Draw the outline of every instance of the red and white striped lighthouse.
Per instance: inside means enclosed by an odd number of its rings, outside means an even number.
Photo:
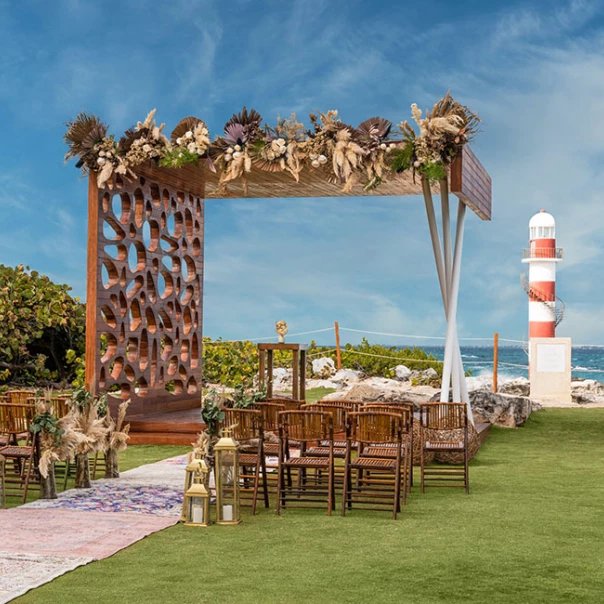
[[[542,209],[538,214],[534,215],[529,222],[530,240],[530,248],[524,250],[522,262],[530,264],[528,282],[523,274],[523,286],[529,297],[529,338],[540,337],[555,337],[555,328],[562,320],[565,306],[555,293],[556,264],[562,260],[562,249],[556,248],[555,229],[555,221],[553,216]]]

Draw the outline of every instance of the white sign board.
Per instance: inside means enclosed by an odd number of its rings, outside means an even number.
[[[537,346],[537,356],[536,360],[537,364],[537,372],[542,373],[564,373],[566,370],[566,353],[567,347],[563,344],[547,344],[539,343]]]

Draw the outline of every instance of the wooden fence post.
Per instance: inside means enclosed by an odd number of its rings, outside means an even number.
[[[495,332],[494,337],[494,341],[493,364],[493,391],[495,394],[498,390],[498,334],[499,333]]]
[[[335,334],[336,346],[336,358],[337,370],[341,370],[342,366],[341,361],[341,353],[340,342],[339,329],[339,325],[336,320],[334,323]]]

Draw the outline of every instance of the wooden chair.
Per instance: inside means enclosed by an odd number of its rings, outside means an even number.
[[[298,411],[284,411],[279,414],[280,424],[279,430],[280,446],[278,476],[277,514],[291,501],[290,507],[319,507],[317,503],[326,503],[328,516],[335,507],[333,435],[333,414],[307,410]],[[329,452],[327,456],[312,457],[304,454],[308,444],[319,441],[328,441]],[[289,443],[293,439],[300,443],[301,451],[299,457],[290,457],[289,452]],[[309,480],[308,473],[313,470],[317,473],[327,473],[327,486],[322,479]],[[292,470],[297,472],[296,485],[292,481]]]
[[[468,444],[468,424],[467,407],[465,403],[437,403],[425,403],[420,405],[420,418],[422,451],[421,464],[421,490],[424,494],[426,486],[463,487],[468,495],[469,491]],[[432,467],[426,470],[424,456],[427,452],[444,452],[463,452],[463,470],[452,468]],[[443,435],[450,438],[443,441]],[[463,439],[456,438],[461,433]],[[455,434],[450,433],[455,430]]]
[[[225,417],[223,425],[230,426],[233,431],[233,437],[240,445],[239,463],[241,472],[239,479],[241,502],[251,500],[251,513],[255,514],[259,490],[260,478],[262,478],[262,488],[265,507],[269,508],[269,500],[266,467],[264,449],[264,440],[262,414],[261,410],[249,409],[240,409],[224,408]]]
[[[414,404],[409,402],[386,402],[384,403],[365,403],[361,409],[365,411],[372,411],[396,413],[400,413],[404,421],[403,426],[409,425],[409,433],[404,435],[404,447],[405,466],[408,477],[407,481],[409,492],[411,491],[413,484],[413,463],[414,441]],[[373,445],[364,450],[364,455],[373,457],[376,452],[378,457],[386,455],[394,458],[396,455],[395,447],[388,445]],[[377,452],[376,449],[382,449]]]
[[[279,412],[286,410],[285,404],[280,403],[264,401],[254,403],[253,408],[261,411],[262,417],[262,425],[265,438],[271,433],[276,436],[279,430],[279,421],[278,416]],[[278,457],[279,453],[279,444],[272,442],[264,442],[264,448],[265,456],[274,457]]]
[[[21,494],[23,503],[26,502],[28,490],[31,482],[39,482],[37,465],[39,458],[37,435],[30,432],[29,427],[35,415],[35,410],[32,405],[24,404],[19,405],[11,404],[5,405],[0,413],[0,432],[12,434],[26,434],[24,444],[14,443],[0,448],[0,453],[6,460],[6,467],[10,467],[8,461],[13,469],[12,474],[5,469],[6,494]]]
[[[335,439],[346,435],[346,420],[350,407],[339,402],[325,401],[303,404],[301,409],[331,414],[333,423],[334,437],[333,454],[335,458],[345,459],[346,451],[346,441],[336,440]],[[316,445],[305,449],[304,454],[312,457],[323,456],[327,456],[331,453],[328,441],[320,441]],[[337,446],[342,443],[344,446]]]
[[[377,411],[350,412],[348,419],[347,442],[352,443],[355,439],[359,444],[360,452],[367,445],[391,445],[396,452],[395,457],[371,457],[360,455],[353,461],[351,455],[352,447],[348,444],[345,469],[344,491],[342,501],[342,515],[352,508],[354,503],[362,505],[362,509],[383,510],[385,506],[390,506],[388,492],[392,490],[392,507],[393,519],[396,519],[401,504],[401,484],[404,504],[407,486],[406,481],[406,473],[403,467],[404,460],[403,433],[403,419],[399,413],[389,413]],[[355,469],[358,475],[355,488],[352,487],[352,473]],[[409,427],[405,425],[405,430],[408,431]],[[388,476],[393,477],[389,482]]]

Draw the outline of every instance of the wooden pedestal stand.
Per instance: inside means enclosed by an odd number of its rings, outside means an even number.
[[[293,359],[292,399],[305,402],[306,398],[305,384],[306,374],[306,353],[308,346],[304,344],[286,344],[263,343],[258,344],[259,360],[259,386],[262,388],[266,384],[267,392],[266,399],[273,399],[273,357],[275,351],[292,351]]]

